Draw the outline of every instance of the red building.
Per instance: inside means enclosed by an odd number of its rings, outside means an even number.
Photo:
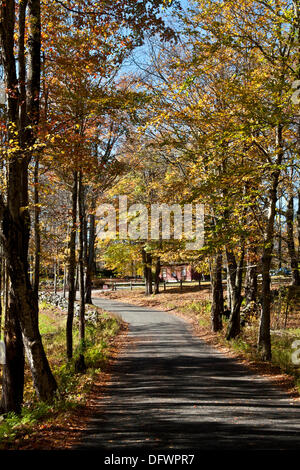
[[[202,278],[202,274],[197,272],[193,269],[192,265],[181,263],[183,264],[161,265],[160,277],[162,281],[170,282],[181,281],[179,280],[187,281],[198,280]]]

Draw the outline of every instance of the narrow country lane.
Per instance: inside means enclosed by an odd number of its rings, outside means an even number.
[[[118,360],[113,370],[112,381],[106,388],[104,398],[99,399],[99,409],[89,423],[78,448],[82,450],[140,448],[153,450],[168,449],[223,450],[279,450],[298,450],[300,443],[300,406],[266,378],[256,375],[214,349],[193,335],[188,324],[172,314],[104,299],[94,298],[94,303],[98,306],[121,315],[124,320],[130,324],[130,336],[133,340]]]

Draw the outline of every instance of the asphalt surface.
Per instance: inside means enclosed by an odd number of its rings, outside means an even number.
[[[117,313],[130,325],[129,334],[134,339],[121,355],[113,369],[112,380],[105,390],[105,396],[99,399],[99,409],[90,421],[82,439],[80,450],[108,449],[112,451],[128,449],[158,450],[162,449],[229,450],[298,450],[300,442],[300,406],[266,378],[255,374],[192,335],[189,325],[181,319],[171,314],[142,307],[130,305],[111,300],[94,298],[95,304],[109,311]]]

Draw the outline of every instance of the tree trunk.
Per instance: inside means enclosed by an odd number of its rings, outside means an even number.
[[[247,305],[251,302],[256,302],[257,300],[257,267],[255,266],[249,266],[248,268],[247,266],[246,280],[245,293],[246,305]]]
[[[79,266],[77,262],[75,269],[75,294],[79,289]]]
[[[278,269],[281,269],[282,267],[282,223],[281,219],[282,211],[282,198],[280,198],[279,201],[279,219],[278,226],[279,224],[278,230],[279,228],[278,235]]]
[[[4,259],[1,244],[0,247],[1,252],[0,265],[0,341],[2,337],[2,324],[3,314],[4,294]]]
[[[288,251],[290,259],[290,263],[292,274],[292,285],[299,286],[300,284],[300,278],[298,266],[298,258],[295,247],[294,236],[294,199],[293,194],[290,194],[288,199],[287,206],[286,214],[287,232],[287,241]]]
[[[5,258],[4,271],[4,317],[5,319],[7,314],[9,302],[9,291],[10,283],[7,266],[7,262]]]
[[[148,286],[148,275],[147,258],[147,254],[144,248],[142,248],[142,254],[143,268],[145,284],[145,294],[146,296],[149,295]]]
[[[66,294],[67,280],[67,273],[66,264],[64,264],[64,268],[63,281],[63,298],[66,298]]]
[[[155,289],[154,291],[155,295],[159,294],[159,290],[160,274],[161,265],[160,262],[160,258],[158,257],[156,261],[155,270]]]
[[[231,290],[230,275],[228,265],[227,266],[226,270],[227,276],[227,302],[228,308],[231,312],[232,307],[231,302],[232,295]]]
[[[145,295],[150,295],[153,293],[152,280],[152,257],[150,253],[147,253],[145,249],[143,247],[142,252],[143,266],[144,270],[145,286]]]
[[[85,296],[85,302],[88,304],[92,304],[92,280],[94,272],[95,245],[95,215],[90,213],[89,220],[89,230],[88,251],[88,255],[86,273]]]
[[[40,230],[40,224],[39,219],[40,215],[39,200],[39,190],[38,186],[39,182],[39,158],[37,157],[35,162],[34,173],[34,239],[35,243],[34,248],[34,280],[33,287],[34,293],[38,302],[39,285],[40,273],[40,253],[41,249]]]
[[[57,294],[57,274],[58,268],[57,264],[57,260],[56,257],[54,261],[53,274],[54,275],[53,290],[54,294]]]
[[[147,255],[147,283],[148,287],[147,288],[149,295],[152,295],[153,293],[153,285],[152,266],[152,256],[149,252]]]
[[[2,400],[0,408],[2,412],[6,413],[11,412],[20,413],[23,400],[24,380],[24,353],[21,329],[15,314],[16,307],[14,299],[12,294],[10,298],[10,304],[7,309],[5,320],[5,334],[6,356],[6,364],[3,368],[3,374],[2,378],[3,382],[2,395]]]
[[[298,262],[300,259],[300,189],[298,192],[298,202],[297,219],[297,224],[298,242]],[[299,141],[300,139],[300,124],[299,126]],[[299,142],[299,146],[300,148],[300,144]],[[300,155],[300,150],[299,153]]]
[[[1,15],[0,30],[2,62],[5,76],[5,86],[8,91],[7,108],[7,115],[10,126],[8,133],[8,140],[17,141],[18,146],[8,161],[7,204],[1,199],[0,203],[1,209],[3,238],[8,271],[11,283],[11,296],[13,300],[9,307],[9,326],[12,330],[7,338],[8,343],[12,335],[18,336],[18,331],[13,329],[21,328],[23,341],[36,392],[39,399],[46,401],[53,399],[57,386],[51,371],[44,351],[38,326],[38,306],[37,299],[30,282],[28,260],[28,253],[30,222],[28,207],[28,166],[31,159],[36,136],[39,119],[40,67],[41,36],[40,19],[40,0],[28,0],[27,62],[25,66],[25,23],[27,0],[19,4],[18,18],[19,24],[18,47],[18,67],[17,67],[14,43],[15,29],[15,1],[2,2],[0,9]],[[3,380],[3,388],[9,397],[20,396],[21,390],[12,390],[11,382]],[[14,372],[11,358],[6,364],[7,372],[5,377],[12,377]],[[17,68],[20,80],[17,80]],[[20,384],[19,379],[13,382]],[[18,131],[17,138],[14,129]],[[28,73],[26,79],[26,69]]]
[[[79,355],[77,361],[76,359],[75,368],[76,372],[81,373],[85,372],[86,368],[84,356],[85,344],[85,300],[84,277],[84,225],[85,221],[84,212],[84,193],[82,181],[82,175],[79,171],[78,186],[78,198],[79,220],[80,227],[79,230],[79,280],[80,302],[79,330]]]
[[[280,172],[281,172],[280,167],[283,157],[282,126],[279,124],[276,129],[276,144],[277,154],[276,165],[279,165],[273,172],[271,176],[271,185],[268,196],[269,204],[269,211],[264,238],[264,243],[261,263],[262,261],[262,309],[260,321],[258,340],[258,350],[262,359],[266,361],[271,360],[272,355],[271,352],[270,318],[271,312],[271,294],[270,283],[271,285],[270,270],[273,250],[274,236],[274,223],[276,211],[277,197],[277,190],[279,182]]]
[[[271,347],[270,324],[271,294],[270,285],[271,281],[270,274],[270,269],[272,256],[269,248],[265,248],[263,254],[261,262],[262,262],[262,310],[259,329],[258,348],[260,352],[262,359],[266,361],[271,360]]]
[[[73,176],[72,201],[72,222],[70,234],[69,247],[69,256],[68,279],[68,308],[67,319],[66,332],[67,354],[67,358],[71,359],[73,355],[73,329],[74,309],[74,305],[76,296],[75,283],[76,259],[76,241],[77,219],[77,208],[78,186],[78,176],[77,171],[73,171]]]
[[[11,282],[11,289],[14,300],[12,304],[14,307],[14,312],[12,312],[12,306],[9,307],[11,315],[15,315],[15,325],[19,322],[22,332],[24,346],[30,369],[32,374],[34,386],[38,397],[43,401],[48,401],[52,399],[57,387],[55,380],[52,374],[46,357],[38,327],[38,306],[36,302],[36,298],[29,280],[27,255],[28,251],[29,233],[29,229],[27,217],[20,210],[21,205],[14,198],[14,202],[10,204],[10,209],[4,217],[3,222],[4,229],[3,231],[6,242],[7,252],[8,270]],[[12,170],[10,176],[13,180],[16,176]],[[10,196],[7,201],[12,201]],[[13,214],[14,219],[10,216]]]
[[[239,264],[237,264],[236,259],[234,254],[231,250],[227,249],[226,251],[228,270],[229,268],[229,277],[231,297],[231,312],[230,319],[228,327],[226,334],[226,339],[229,340],[234,338],[238,336],[240,332],[240,309],[242,301],[242,297],[241,293],[242,287],[242,273],[244,258],[244,247],[242,247],[242,252],[240,258]]]
[[[222,254],[218,253],[215,257],[211,264],[211,277],[212,295],[211,318],[211,323],[212,331],[216,332],[222,330],[222,315],[224,311],[224,300],[223,296],[222,275]]]

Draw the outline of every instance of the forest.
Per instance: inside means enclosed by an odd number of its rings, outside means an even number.
[[[185,289],[190,292],[189,305],[197,300],[193,293],[203,289],[207,292],[203,305],[208,317],[208,329],[226,344],[240,340],[245,324],[253,324],[254,346],[257,360],[268,365],[273,359],[274,331],[288,335],[290,355],[293,341],[299,340],[300,276],[300,189],[299,182],[300,122],[300,0],[143,0],[2,0],[0,8],[0,144],[0,340],[5,360],[0,368],[0,413],[5,417],[24,413],[30,388],[30,407],[57,402],[71,372],[83,377],[88,371],[92,353],[87,349],[99,332],[90,322],[95,290],[111,290],[118,281],[128,285],[128,291],[118,290],[118,299],[137,291],[139,296],[156,302],[172,289],[163,274],[166,266],[192,266],[195,277],[189,284],[183,276],[173,288],[179,303]],[[196,206],[203,208],[203,242],[199,248],[190,249],[187,237],[176,236],[175,211]],[[49,355],[51,336],[43,322],[58,322],[50,296],[65,313],[60,317],[63,381]],[[165,209],[171,220],[166,232],[159,226],[154,237],[148,211],[152,207]],[[109,220],[98,212],[115,206],[115,234],[109,237]],[[131,207],[125,233],[119,201],[121,197]],[[105,313],[100,328],[114,329],[113,336],[120,327]],[[299,367],[292,369],[299,383]],[[101,221],[105,236],[99,237]],[[195,229],[195,212],[190,216]],[[53,313],[46,319],[44,309]]]

